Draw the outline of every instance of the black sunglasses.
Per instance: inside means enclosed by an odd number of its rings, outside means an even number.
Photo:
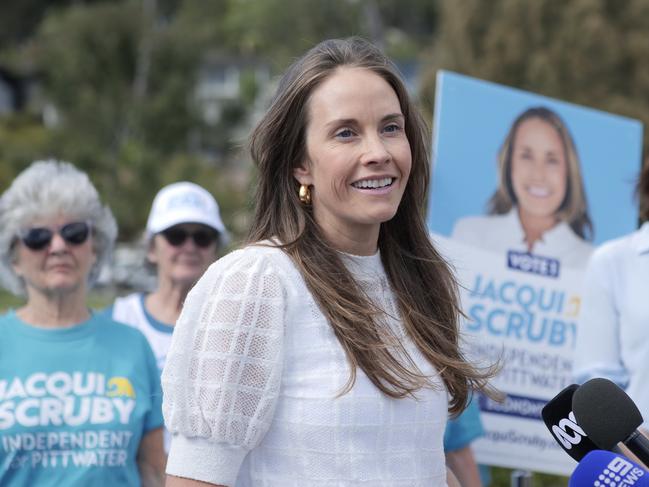
[[[46,227],[38,227],[30,228],[20,232],[19,236],[24,245],[31,250],[41,250],[48,246],[51,242],[55,233],[57,233],[63,238],[66,243],[73,245],[81,245],[87,240],[91,230],[91,225],[87,222],[72,222],[54,229]]]
[[[218,239],[218,234],[215,230],[207,229],[199,229],[193,232],[190,232],[183,228],[173,227],[160,232],[162,234],[169,244],[175,247],[181,246],[186,242],[187,238],[192,238],[194,243],[197,247],[206,248],[213,244]]]

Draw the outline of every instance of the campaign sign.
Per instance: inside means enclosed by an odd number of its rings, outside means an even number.
[[[502,368],[492,383],[506,395],[503,403],[481,396],[479,400],[486,436],[473,444],[479,463],[567,475],[574,469],[574,461],[560,449],[542,421],[541,407],[572,381],[572,358],[579,320],[583,271],[596,244],[636,230],[637,210],[632,194],[641,162],[642,126],[638,121],[452,73],[440,72],[437,82],[433,147],[433,168],[428,225],[439,248],[454,267],[461,285],[462,305],[467,318],[462,327],[467,356],[481,364],[500,363]]]

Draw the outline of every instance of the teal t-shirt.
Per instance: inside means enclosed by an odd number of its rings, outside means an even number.
[[[446,427],[444,439],[444,450],[447,452],[461,449],[469,445],[478,438],[484,435],[484,431],[480,416],[480,411],[477,400],[471,400],[464,411],[456,419],[449,419]]]
[[[162,396],[159,375],[153,354],[144,336],[136,329],[119,324],[100,314],[95,314],[87,321],[74,327],[62,329],[43,329],[24,324],[12,311],[0,317],[0,485],[69,486],[140,486],[140,480],[136,460],[137,451],[143,435],[163,425],[161,406]]]

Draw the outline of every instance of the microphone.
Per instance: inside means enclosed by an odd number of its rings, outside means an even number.
[[[575,383],[566,387],[560,392],[542,408],[541,415],[546,426],[553,435],[555,439],[568,455],[578,462],[591,451],[599,449],[599,447],[589,439],[583,428],[578,424],[572,409],[573,395],[579,386]]]
[[[594,450],[586,455],[583,460],[579,463],[570,477],[568,487],[649,487],[649,472],[626,458],[620,455],[611,452],[599,450]]]
[[[575,416],[579,424],[588,435],[592,441],[602,449],[609,450],[621,442],[629,448],[645,466],[649,466],[649,440],[636,429],[643,423],[642,415],[630,397],[618,386],[610,380],[602,378],[595,378],[586,382],[574,392],[572,405]]]

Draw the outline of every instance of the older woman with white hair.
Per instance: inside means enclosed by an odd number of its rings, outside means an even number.
[[[97,192],[85,173],[66,162],[38,161],[22,172],[0,198],[0,272],[4,286],[27,299],[25,305],[0,317],[0,485],[118,485],[122,486],[161,485],[165,459],[162,444],[161,391],[154,356],[144,336],[133,328],[118,324],[101,314],[94,314],[86,305],[87,291],[110,254],[117,232],[116,223],[109,209],[101,203]]]

